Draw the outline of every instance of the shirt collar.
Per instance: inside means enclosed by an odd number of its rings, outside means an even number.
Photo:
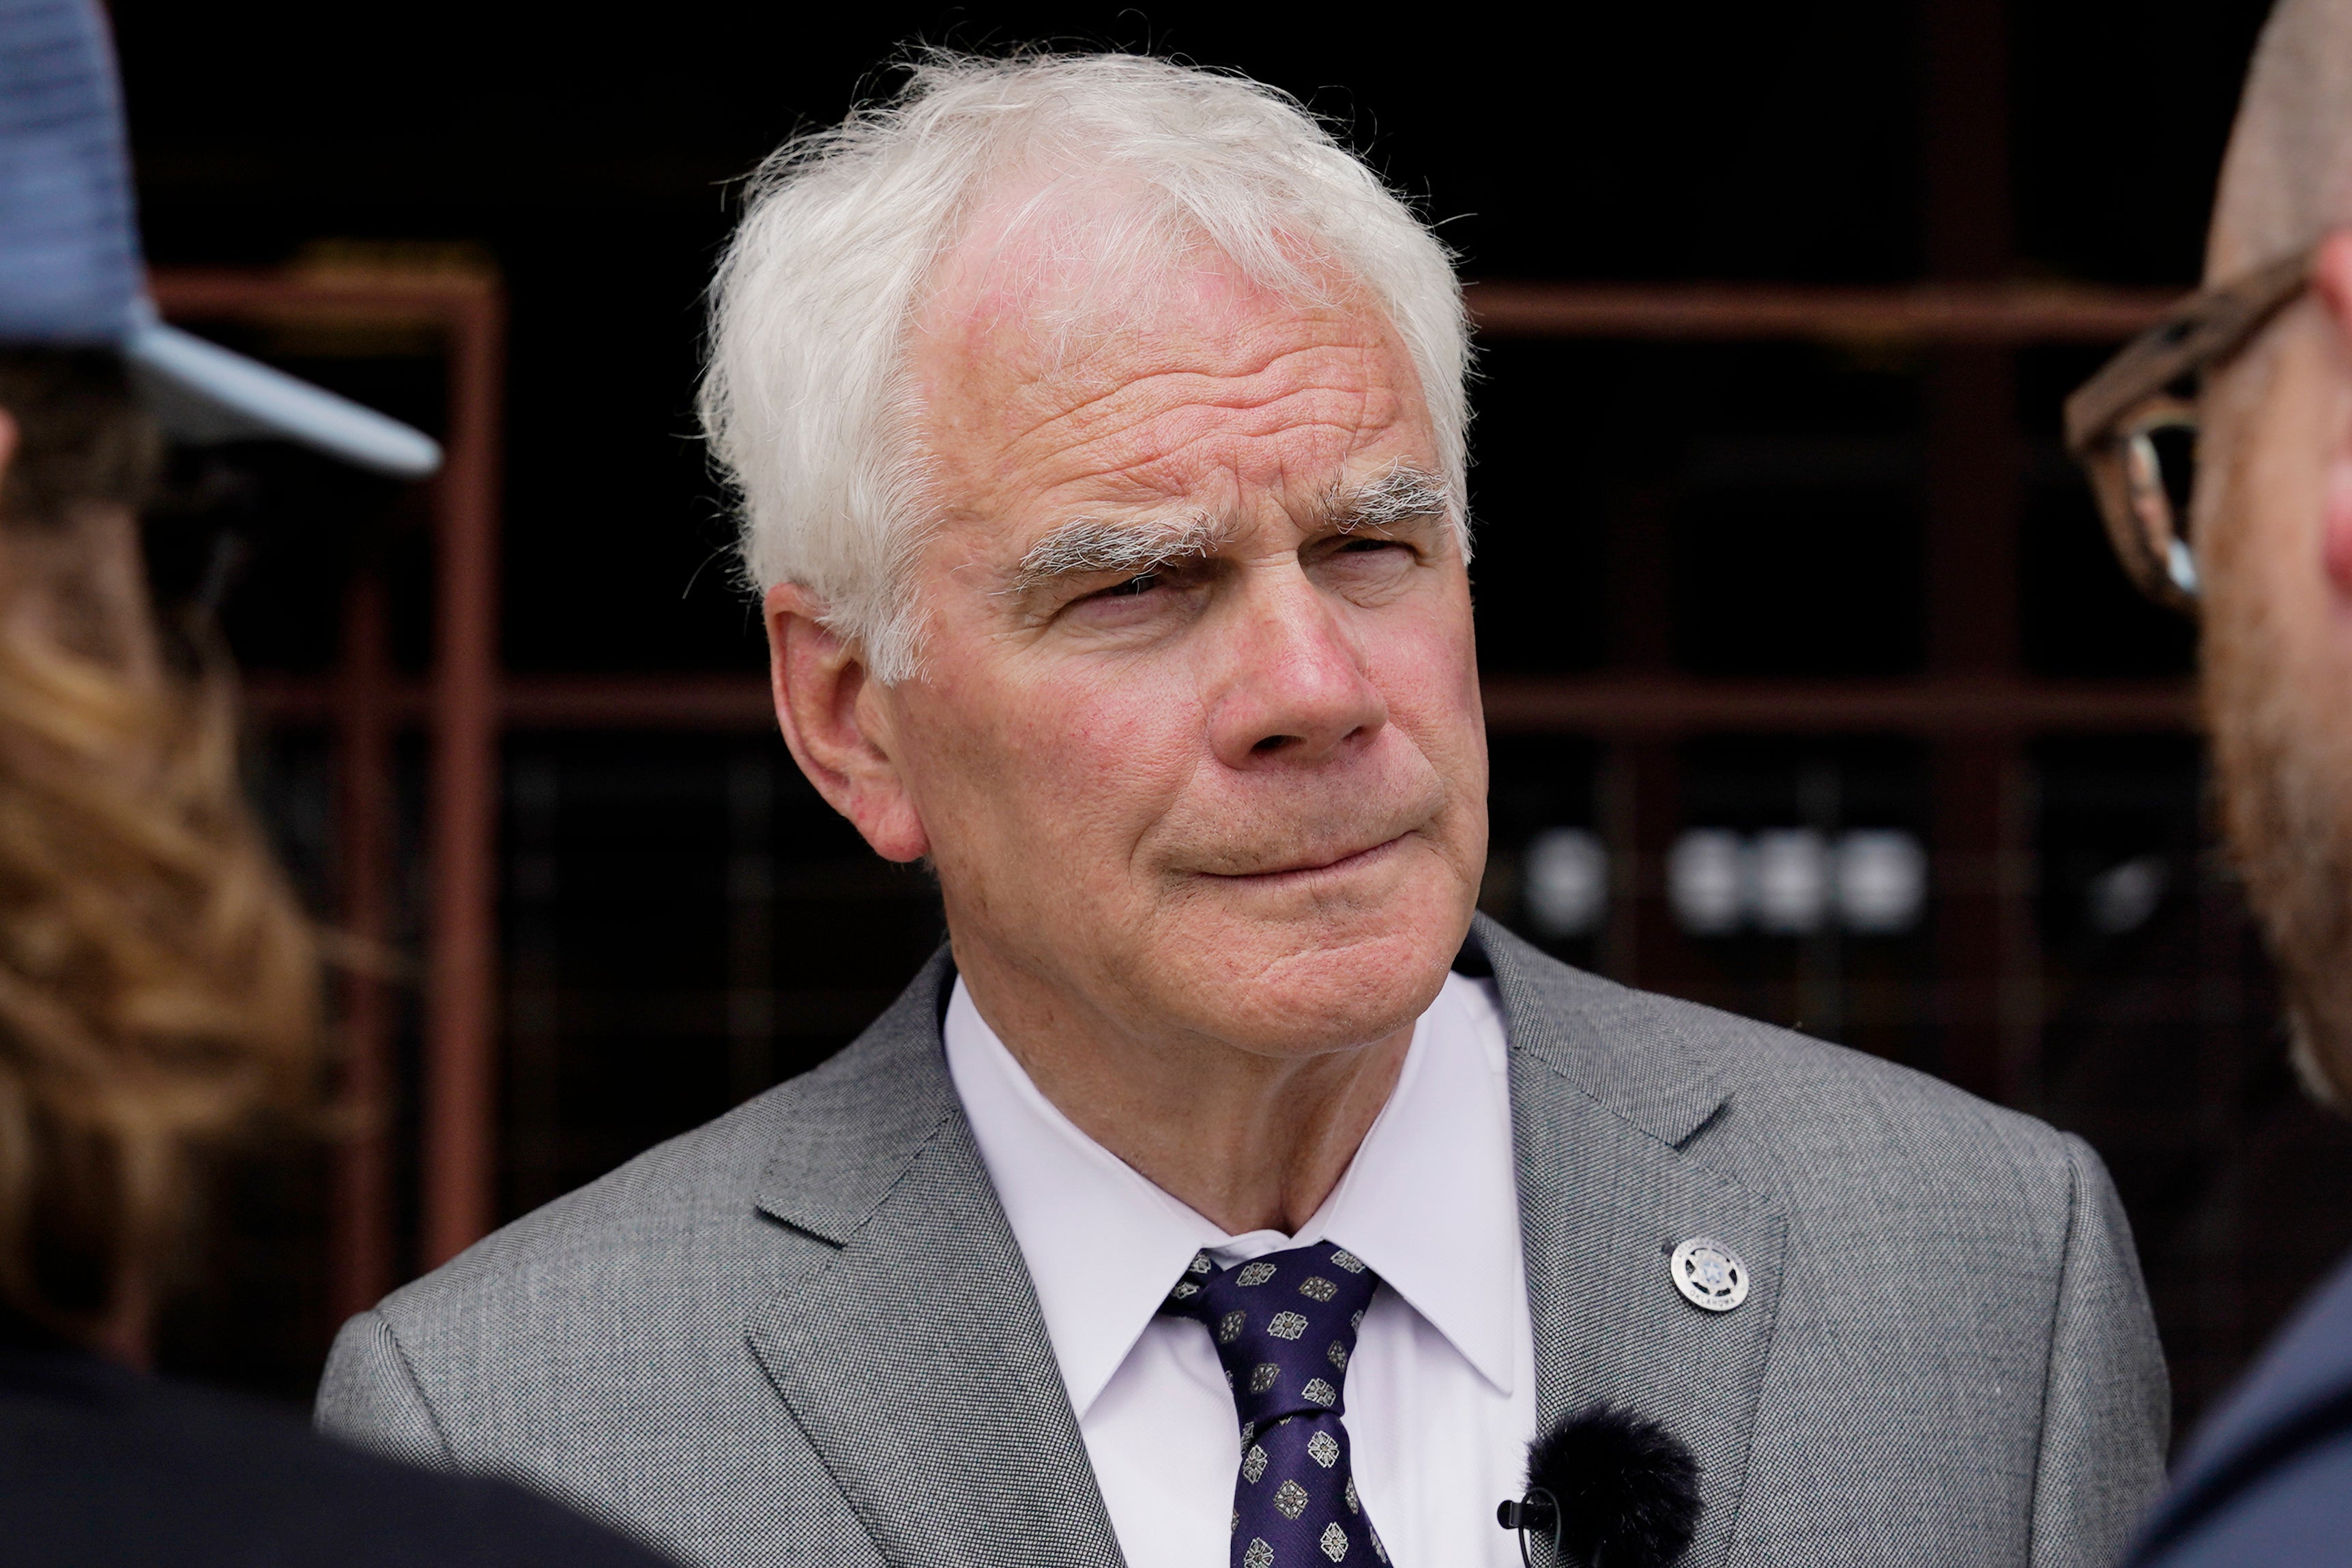
[[[1365,1259],[1384,1281],[1434,1326],[1498,1393],[1513,1392],[1516,1335],[1525,1293],[1505,1027],[1490,983],[1453,974],[1420,1023],[1399,1081],[1339,1186],[1300,1233],[1298,1243],[1332,1239]]]
[[[982,1016],[959,976],[942,1025],[949,1067],[993,1185],[1023,1254],[1074,1409],[1081,1420],[1143,1332],[1196,1252],[1225,1241],[1223,1230],[1161,1190],[1081,1131],[1043,1095]]]
[[[1398,1083],[1339,1186],[1295,1239],[1262,1230],[1235,1237],[1166,1193],[1094,1141],[1045,1098],[984,1020],[959,977],[942,1026],[950,1071],[1026,1266],[1075,1412],[1081,1420],[1154,1319],[1169,1289],[1198,1250],[1210,1249],[1227,1261],[1324,1239],[1338,1241],[1363,1258],[1501,1393],[1512,1391],[1515,1291],[1524,1290],[1502,1016],[1487,985],[1453,974],[1417,1028]]]

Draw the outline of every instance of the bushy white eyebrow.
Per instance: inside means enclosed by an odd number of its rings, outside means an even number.
[[[1417,519],[1447,515],[1451,505],[1448,489],[1439,477],[1410,463],[1398,462],[1372,484],[1354,487],[1334,486],[1322,500],[1322,513],[1330,525],[1344,532],[1368,527],[1385,527]]]
[[[1054,581],[1076,575],[1138,574],[1171,562],[1208,557],[1239,532],[1238,525],[1201,513],[1176,521],[1126,521],[1082,517],[1052,530],[1024,553],[1005,593],[1017,597]],[[1447,489],[1441,479],[1413,465],[1400,462],[1369,485],[1333,485],[1318,504],[1324,523],[1343,532],[1446,515],[1451,505]]]
[[[1136,574],[1170,562],[1207,556],[1234,535],[1235,528],[1202,513],[1175,521],[1129,522],[1092,518],[1076,519],[1050,531],[1024,553],[1007,593],[1018,596],[1059,578],[1116,573]]]

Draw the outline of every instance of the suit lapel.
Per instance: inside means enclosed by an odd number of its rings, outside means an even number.
[[[1016,1242],[1003,1214],[944,1068],[938,1005],[953,973],[943,953],[856,1047],[811,1078],[763,1184],[759,1206],[772,1218],[830,1245],[755,1314],[747,1328],[752,1351],[888,1562],[901,1568],[1124,1568]]]
[[[1687,1562],[1696,1568],[1723,1561],[1738,1510],[1783,1268],[1786,1215],[1775,1203],[1700,1163],[1683,1150],[1726,1100],[1703,1045],[1673,1034],[1654,1012],[1612,1016],[1620,989],[1565,969],[1481,919],[1470,944],[1492,966],[1508,1025],[1521,1214],[1543,1423],[1601,1399],[1659,1421],[1690,1446],[1700,1464],[1706,1511]],[[1741,1307],[1719,1314],[1688,1304],[1672,1285],[1667,1257],[1678,1242],[1704,1235],[1728,1245],[1749,1266],[1751,1293]]]
[[[889,1562],[902,1568],[1125,1568],[1026,1272],[946,1072],[938,1018],[953,972],[943,952],[856,1047],[799,1083],[758,1202],[768,1216],[824,1244],[749,1321],[750,1344],[811,1443]],[[1679,1035],[1654,1011],[1618,1008],[1619,989],[1565,969],[1481,918],[1467,952],[1492,966],[1508,1025],[1519,1191],[1542,1421],[1604,1399],[1663,1422],[1698,1456],[1707,1511],[1687,1563],[1697,1568],[1723,1561],[1738,1510],[1783,1268],[1786,1218],[1780,1207],[1684,1152],[1726,1100],[1704,1043]],[[1752,1276],[1747,1302],[1718,1315],[1684,1302],[1666,1270],[1670,1248],[1692,1236],[1712,1236],[1741,1254]]]

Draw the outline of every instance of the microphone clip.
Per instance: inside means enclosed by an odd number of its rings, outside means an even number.
[[[1561,1563],[1561,1514],[1556,1499],[1545,1487],[1532,1487],[1522,1499],[1503,1500],[1497,1507],[1497,1523],[1502,1529],[1518,1531],[1523,1563],[1528,1568],[1539,1568],[1530,1546],[1531,1539],[1548,1539],[1551,1549],[1551,1563]]]
[[[1496,1514],[1500,1527],[1516,1531],[1526,1568],[1673,1568],[1685,1553],[1704,1510],[1697,1462],[1687,1447],[1656,1423],[1601,1402],[1564,1416],[1530,1445],[1527,1489],[1520,1499],[1501,1502]]]

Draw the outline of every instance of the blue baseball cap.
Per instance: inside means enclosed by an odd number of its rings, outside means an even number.
[[[108,29],[94,0],[0,0],[0,345],[114,348],[121,353],[142,395],[168,437],[201,444],[255,437],[289,439],[373,471],[411,479],[435,473],[443,459],[438,443],[405,424],[161,321],[147,293],[131,186],[120,88]]]

